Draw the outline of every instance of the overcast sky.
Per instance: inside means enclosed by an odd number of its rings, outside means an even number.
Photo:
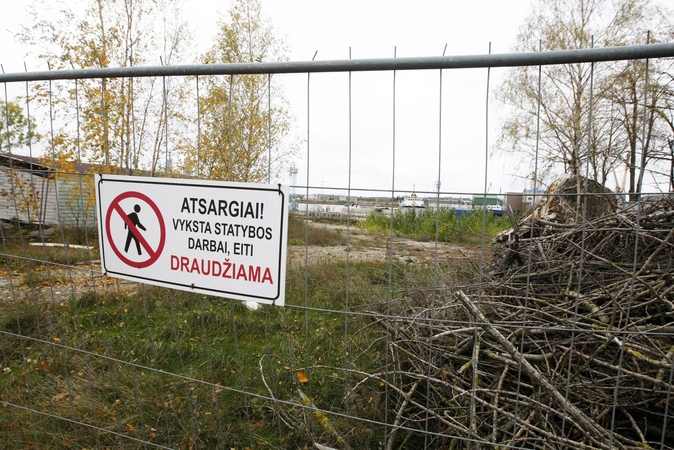
[[[310,76],[309,103],[307,99],[307,74],[277,76],[274,81],[283,84],[295,121],[294,135],[302,142],[297,160],[299,185],[307,184],[307,144],[309,149],[309,185],[346,189],[349,177],[349,145],[351,149],[351,188],[383,189],[418,190],[434,190],[439,171],[443,192],[482,192],[486,184],[490,192],[520,191],[526,187],[525,182],[512,175],[513,170],[502,156],[489,160],[488,177],[485,183],[485,151],[492,148],[497,138],[500,113],[493,95],[504,73],[503,69],[492,70],[490,80],[489,125],[486,121],[487,69],[442,71],[442,98],[440,94],[440,71],[396,72],[395,77],[395,122],[393,112],[394,88],[392,72],[351,74],[351,107],[349,111],[349,74],[314,74]],[[441,1],[437,0],[397,1],[393,0],[342,0],[338,2],[307,0],[262,0],[264,12],[270,17],[278,34],[285,37],[292,61],[322,60],[373,58],[428,56],[440,56],[446,44],[446,55],[487,54],[491,43],[492,53],[506,53],[512,48],[516,34],[527,13],[530,0]],[[1,62],[6,72],[23,71],[24,60],[30,69],[45,69],[25,57],[26,49],[16,43],[12,33],[26,18],[22,1],[1,0],[3,12],[0,16]],[[206,50],[212,42],[219,16],[228,10],[229,1],[190,0],[187,16],[194,29],[196,51]],[[395,173],[392,165],[395,147]]]

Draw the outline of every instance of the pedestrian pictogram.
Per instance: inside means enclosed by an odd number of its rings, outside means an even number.
[[[106,233],[111,248],[120,260],[129,266],[137,268],[148,267],[157,261],[162,252],[165,242],[166,234],[164,222],[161,212],[154,202],[143,193],[131,191],[120,194],[110,203],[105,219]],[[124,234],[113,228],[120,225],[119,219],[121,219],[126,232],[123,253],[120,249]],[[148,223],[152,222],[155,229],[146,227],[143,222]],[[133,258],[134,247],[137,255],[144,258]],[[147,205],[144,209],[140,204]],[[131,246],[132,241],[136,246]],[[144,217],[142,222],[140,216]]]
[[[133,226],[129,226],[125,220],[125,229],[128,229],[127,237],[124,250],[126,254],[128,252],[129,246],[132,240],[134,240],[137,248],[138,255],[142,255],[141,249],[140,242],[138,238],[134,233]],[[135,225],[137,233],[139,227],[142,231],[147,231],[145,227],[140,223],[137,212],[138,214],[141,209],[137,203],[134,207],[134,212],[127,215],[128,220],[132,222],[132,225]]]

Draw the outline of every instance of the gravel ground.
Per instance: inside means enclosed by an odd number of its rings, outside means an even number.
[[[455,244],[450,244],[430,242],[423,242],[405,238],[376,235],[371,235],[353,227],[349,234],[349,245],[326,246],[322,247],[318,246],[289,246],[288,253],[288,266],[299,265],[303,266],[307,261],[311,264],[315,262],[324,261],[347,260],[347,255],[350,262],[361,261],[388,261],[391,256],[395,261],[402,261],[408,263],[427,263],[435,260],[436,254],[439,261],[471,259],[478,262],[481,253],[480,248]],[[344,225],[322,224],[314,224],[315,227],[324,227],[339,230],[346,236],[347,229]]]
[[[403,262],[409,264],[433,264],[437,256],[438,261],[467,260],[479,261],[480,248],[459,245],[430,242],[421,242],[409,239],[368,234],[353,227],[349,232],[348,245],[324,246],[289,246],[287,263],[289,268],[302,267],[306,264],[340,261],[388,261],[391,256],[395,262]],[[49,302],[58,305],[65,303],[70,298],[95,289],[98,293],[117,291],[129,292],[138,289],[139,283],[103,276],[99,261],[92,264],[85,263],[71,266],[51,265],[48,270],[43,268],[30,274],[23,272],[8,273],[7,269],[0,269],[0,298],[6,301],[16,300],[20,302]],[[338,229],[346,235],[347,230],[345,226],[325,224],[321,226]]]
[[[34,270],[31,274],[0,271],[0,298],[6,301],[16,300],[20,302],[52,302],[57,306],[67,302],[69,298],[94,290],[100,293],[116,290],[119,283],[119,289],[126,292],[135,288],[136,284],[125,280],[120,280],[103,276],[99,262],[91,265],[85,264],[67,267],[53,265],[47,270],[42,268],[38,271]]]

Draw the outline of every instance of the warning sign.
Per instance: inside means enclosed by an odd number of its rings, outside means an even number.
[[[168,287],[243,300],[253,300],[282,306],[284,302],[288,219],[287,186],[106,175],[99,175],[96,181],[96,189],[102,269],[105,275]]]

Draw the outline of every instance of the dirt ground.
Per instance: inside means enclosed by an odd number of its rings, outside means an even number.
[[[348,245],[326,246],[311,246],[307,248],[303,246],[289,246],[288,253],[288,265],[298,264],[303,265],[319,261],[341,260],[358,261],[388,261],[390,256],[398,261],[413,264],[426,264],[435,260],[437,254],[438,262],[470,259],[474,261],[479,260],[481,251],[480,247],[475,247],[458,244],[449,244],[431,241],[424,242],[402,237],[377,235],[370,234],[358,228],[352,227],[349,231],[345,225],[321,224],[313,224],[313,226],[331,228],[340,231],[348,239]]]
[[[137,283],[104,276],[101,270],[100,261],[90,264],[81,264],[68,267],[64,266],[52,266],[47,270],[41,268],[30,273],[23,272],[19,273],[14,271],[10,273],[5,269],[0,271],[0,298],[6,301],[14,299],[20,302],[47,302],[52,303],[56,306],[60,306],[67,302],[69,298],[94,290],[100,294],[118,290],[125,293],[137,289]]]
[[[344,225],[320,224],[313,226],[337,229],[343,234],[348,245],[324,246],[289,246],[287,263],[290,268],[302,267],[320,262],[349,261],[388,261],[391,256],[396,261],[408,264],[421,264],[430,265],[448,261],[469,259],[477,262],[480,257],[480,248],[455,244],[416,241],[408,238],[373,235],[354,227],[349,230]],[[52,265],[47,271],[43,268],[30,274],[24,272],[8,271],[6,267],[0,269],[0,298],[6,301],[17,300],[21,302],[48,302],[58,306],[65,304],[68,299],[93,290],[100,294],[111,292],[132,292],[138,288],[138,283],[104,276],[101,270],[100,261],[70,266]]]

